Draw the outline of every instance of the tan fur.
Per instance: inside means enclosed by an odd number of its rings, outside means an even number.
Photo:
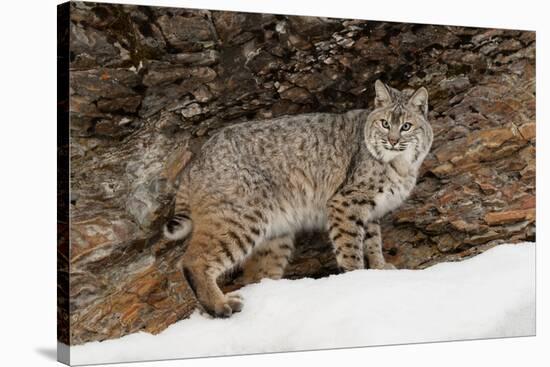
[[[245,284],[257,282],[264,278],[279,279],[283,277],[286,265],[288,264],[294,249],[293,237],[289,234],[266,241],[257,247],[249,258],[244,261],[243,268],[243,283]]]
[[[432,143],[432,131],[427,119],[427,91],[422,87],[411,97],[377,82],[375,108],[372,112],[357,110],[342,114],[310,114],[284,117],[272,120],[247,122],[222,129],[206,142],[197,158],[186,168],[176,200],[175,217],[167,225],[165,232],[170,238],[190,237],[187,249],[181,262],[182,269],[203,308],[214,316],[227,317],[243,308],[241,298],[235,294],[224,295],[216,284],[217,278],[238,265],[242,266],[245,280],[253,282],[265,277],[281,278],[292,253],[294,233],[304,229],[324,229],[329,232],[337,262],[342,271],[365,268],[365,256],[370,268],[392,269],[384,260],[378,219],[401,204],[414,187],[418,170]]]

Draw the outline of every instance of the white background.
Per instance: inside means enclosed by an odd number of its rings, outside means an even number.
[[[56,332],[56,4],[55,0],[19,1],[4,1],[0,8],[0,229],[1,260],[0,317],[0,366],[50,366],[55,364]],[[478,0],[428,1],[400,0],[386,1],[346,0],[328,1],[302,0],[160,1],[116,1],[125,3],[293,14],[410,22],[528,29],[537,31],[537,150],[538,224],[537,288],[538,298],[537,337],[510,339],[379,347],[329,351],[290,353],[131,364],[131,366],[215,366],[222,363],[228,366],[257,366],[302,365],[337,366],[350,363],[360,365],[455,366],[484,365],[497,366],[549,365],[548,289],[548,270],[543,267],[549,261],[545,247],[548,218],[541,215],[548,204],[548,189],[543,183],[548,176],[542,162],[548,166],[545,144],[549,138],[548,118],[549,78],[548,48],[550,44],[548,10],[544,9],[545,1],[482,1]]]

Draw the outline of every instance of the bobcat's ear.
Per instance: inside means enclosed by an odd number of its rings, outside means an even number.
[[[421,113],[426,117],[428,113],[428,93],[426,87],[421,87],[412,95],[408,102],[409,106]]]
[[[379,80],[376,80],[375,85],[376,96],[375,99],[375,108],[385,107],[391,104],[392,103],[392,99],[389,91],[387,87],[384,83]]]

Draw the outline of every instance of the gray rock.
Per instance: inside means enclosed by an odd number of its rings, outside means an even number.
[[[205,19],[197,14],[197,16],[186,17],[178,15],[163,15],[156,19],[167,41],[171,46],[184,51],[190,51],[213,45],[215,35],[212,33],[212,26],[209,20]]]

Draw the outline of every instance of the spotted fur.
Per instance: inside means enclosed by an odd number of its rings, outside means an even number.
[[[237,294],[223,294],[216,281],[219,276],[239,265],[243,268],[244,278],[251,283],[264,277],[281,278],[292,254],[294,233],[304,229],[323,229],[328,231],[338,265],[342,271],[365,268],[365,260],[370,268],[385,269],[393,267],[384,260],[378,219],[401,204],[409,195],[415,184],[418,170],[432,143],[432,130],[427,120],[428,96],[425,88],[421,88],[412,95],[398,91],[377,81],[374,111],[356,110],[341,114],[317,113],[283,117],[271,120],[247,122],[222,129],[208,140],[197,157],[185,170],[176,200],[175,216],[165,227],[165,235],[171,239],[189,238],[188,246],[180,264],[204,310],[217,317],[227,317],[242,308],[242,300]]]

